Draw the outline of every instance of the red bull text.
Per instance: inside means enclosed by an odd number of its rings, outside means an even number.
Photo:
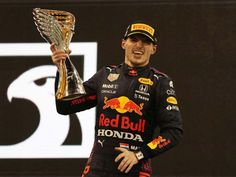
[[[124,130],[130,130],[138,132],[142,132],[142,134],[145,130],[145,126],[146,120],[142,119],[139,119],[138,122],[132,122],[129,117],[125,116],[120,116],[118,113],[115,118],[111,118],[105,117],[105,115],[104,114],[100,114],[99,121],[99,126],[102,127],[107,127],[120,128]]]

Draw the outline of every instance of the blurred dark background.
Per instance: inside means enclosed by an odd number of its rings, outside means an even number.
[[[2,0],[0,4],[0,43],[44,42],[36,29],[32,19],[32,9],[36,7],[70,11],[76,18],[76,25],[75,34],[72,41],[79,42],[98,42],[98,69],[104,65],[121,63],[123,59],[123,51],[120,46],[121,40],[128,24],[138,19],[144,19],[158,26],[158,51],[151,61],[153,65],[173,78],[184,122],[185,135],[180,145],[166,153],[153,159],[154,176],[236,176],[235,167],[236,162],[235,137],[236,122],[235,117],[235,98],[236,52],[236,1],[219,0],[203,1],[183,1],[175,0],[157,1],[125,0],[121,1],[115,0],[44,0],[38,1],[34,0],[8,1]],[[87,159],[0,159],[0,176],[80,176]],[[0,109],[0,127],[2,136],[4,136],[4,121]],[[1,76],[1,88],[5,78],[12,77],[9,75]],[[1,62],[1,70],[7,67]],[[18,68],[17,64],[10,69]]]

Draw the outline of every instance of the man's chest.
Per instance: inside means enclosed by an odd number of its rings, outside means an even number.
[[[154,99],[154,89],[155,85],[153,80],[149,78],[144,76],[134,77],[127,77],[123,75],[116,75],[112,77],[108,74],[108,75],[102,78],[99,86],[98,93],[98,103],[104,107],[117,108],[118,112],[133,111],[141,115],[141,111],[142,109],[150,107]]]

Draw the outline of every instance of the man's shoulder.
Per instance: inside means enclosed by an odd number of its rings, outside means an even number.
[[[116,70],[116,73],[118,69],[119,70],[122,64],[114,65],[116,64],[111,64],[109,65],[108,65],[104,67],[106,71],[111,72],[115,72]]]
[[[151,68],[153,75],[154,79],[155,77],[154,81],[155,79],[157,83],[160,83],[165,86],[169,86],[173,87],[173,83],[172,78],[168,75],[153,67],[151,67]]]
[[[113,64],[105,66],[105,69],[110,70],[117,68],[118,65]]]
[[[160,77],[169,78],[169,76],[165,73],[161,71],[154,67],[150,67],[151,71],[152,71],[154,76],[159,78]]]

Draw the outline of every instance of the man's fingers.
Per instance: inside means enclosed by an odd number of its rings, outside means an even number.
[[[71,50],[68,50],[69,53],[67,53],[63,50],[60,50],[56,49],[56,47],[54,43],[52,43],[50,47],[51,51],[52,51],[52,55],[51,57],[54,64],[59,65],[57,64],[61,63],[61,60],[66,60],[66,58],[69,58],[69,54],[71,53]]]
[[[133,162],[129,164],[128,168],[126,168],[125,173],[128,173],[132,168],[134,164]]]
[[[68,54],[67,54],[63,51],[58,50],[54,51],[51,57],[54,64],[56,64],[58,67],[61,62],[61,60],[66,60],[66,58],[69,58]]]
[[[53,42],[50,47],[50,50],[53,52],[57,51],[56,50],[55,44]]]
[[[134,165],[138,163],[138,159],[136,158],[135,153],[124,148],[119,147],[115,147],[116,152],[117,151],[118,151],[122,152],[115,158],[115,162],[121,161],[120,162],[118,168],[119,171],[127,173],[131,170]]]
[[[115,162],[117,162],[122,158],[124,157],[124,154],[122,153],[120,154],[115,158]]]
[[[123,159],[120,163],[118,167],[118,170],[121,170],[123,167],[124,166],[128,163],[128,159],[123,158]]]
[[[54,43],[53,42],[50,46],[50,49],[52,52],[53,53],[57,51],[56,47]],[[72,52],[69,48],[66,52],[68,55],[72,53],[70,52]],[[64,54],[65,52],[66,51],[62,51]]]
[[[119,147],[115,147],[115,150],[118,151],[122,152],[129,151],[127,149]]]
[[[118,151],[122,152],[122,153],[121,153],[115,158],[115,162],[117,162],[126,155],[123,153],[123,152],[128,151],[127,149],[119,147],[117,147],[113,148],[117,151]]]
[[[121,172],[124,172],[125,170],[130,164],[131,161],[129,159],[123,159],[118,168],[118,170],[120,170]],[[123,161],[124,161],[124,162]],[[123,162],[123,163],[122,162]]]

